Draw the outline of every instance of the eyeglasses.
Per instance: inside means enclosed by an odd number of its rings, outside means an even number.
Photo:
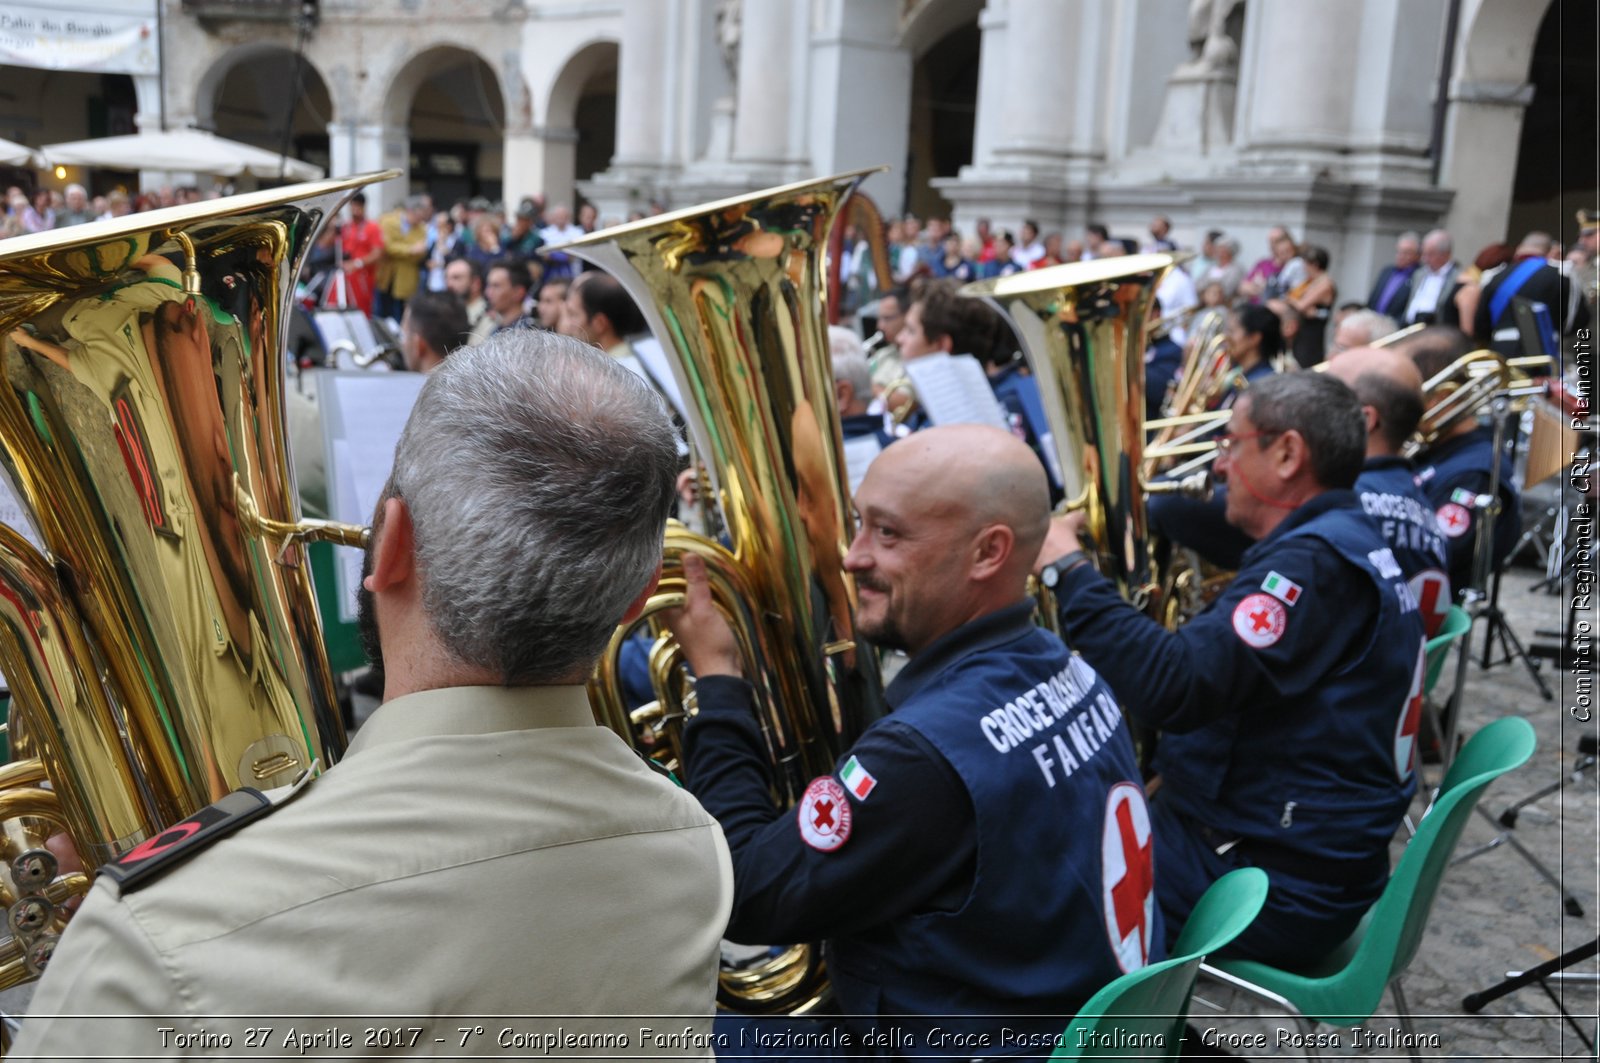
[[[1217,438],[1217,447],[1219,455],[1230,455],[1236,443],[1253,438],[1268,437],[1274,438],[1282,433],[1279,431],[1260,430],[1246,433],[1226,433]]]

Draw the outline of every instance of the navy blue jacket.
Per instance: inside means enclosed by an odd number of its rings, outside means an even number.
[[[1418,458],[1418,485],[1433,506],[1441,533],[1445,535],[1450,585],[1457,596],[1472,583],[1473,554],[1481,499],[1489,494],[1493,441],[1493,429],[1483,425],[1471,432],[1442,442]],[[1514,472],[1510,456],[1500,456],[1500,514],[1493,525],[1491,555],[1496,566],[1502,563],[1512,550],[1521,528],[1520,498],[1511,480]]]
[[[880,446],[885,448],[896,439],[886,428],[884,415],[879,414],[855,414],[841,417],[842,436],[846,441],[868,435],[875,435]]]
[[[684,731],[687,785],[722,825],[734,859],[735,903],[727,935],[738,942],[779,943],[826,938],[829,969],[842,1013],[853,1016],[928,1016],[894,1023],[914,1034],[919,1051],[961,1051],[925,1046],[928,1026],[988,1031],[996,1048],[1001,1027],[1049,1034],[1115,976],[1162,956],[1163,935],[1153,893],[1149,821],[1129,734],[1106,684],[1055,637],[1032,624],[1032,603],[1022,603],[963,625],[920,652],[885,691],[891,714],[873,723],[830,775],[811,787],[846,787],[850,836],[827,852],[802,830],[809,806],[782,813],[771,799],[765,748],[750,709],[750,690],[742,681],[714,677],[699,681],[700,711]],[[858,797],[861,780],[852,763],[872,781],[865,797]]]
[[[1432,505],[1416,484],[1415,470],[1409,461],[1399,456],[1368,457],[1355,486],[1363,511],[1375,522],[1406,577],[1423,618],[1426,633],[1431,637],[1437,630],[1452,602],[1445,539],[1438,527]]]
[[[1334,489],[1302,505],[1245,553],[1237,578],[1210,607],[1176,632],[1167,631],[1127,605],[1088,565],[1072,570],[1057,589],[1062,625],[1072,644],[1104,675],[1133,718],[1164,730],[1154,765],[1163,778],[1161,798],[1224,840],[1256,845],[1267,870],[1294,865],[1297,877],[1336,879],[1363,868],[1365,881],[1351,882],[1352,898],[1370,903],[1385,879],[1387,847],[1414,790],[1411,758],[1420,703],[1422,625],[1403,575],[1373,523],[1363,515],[1353,492]],[[1274,891],[1293,890],[1275,873]]]

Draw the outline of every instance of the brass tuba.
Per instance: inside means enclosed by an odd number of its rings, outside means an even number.
[[[361,543],[361,529],[300,520],[285,443],[283,338],[296,274],[319,228],[359,186],[391,174],[307,184],[0,242],[0,436],[5,474],[39,545],[0,525],[0,662],[12,693],[8,731],[13,760],[0,769],[0,898],[13,934],[0,945],[0,987],[38,976],[64,923],[61,904],[88,889],[87,874],[61,874],[45,839],[66,831],[89,873],[235,788],[276,788],[338,758],[345,743],[304,554],[307,540]]]
[[[853,527],[827,336],[825,257],[828,235],[846,199],[871,169],[788,185],[615,227],[560,248],[610,272],[635,299],[667,352],[687,407],[692,447],[705,461],[727,533],[727,547],[676,526],[668,529],[664,577],[643,618],[683,602],[681,556],[694,551],[708,562],[714,600],[728,617],[743,648],[780,803],[794,805],[812,777],[832,772],[838,757],[882,710],[877,656],[854,632],[855,587],[842,565]],[[677,767],[679,726],[691,708],[670,636],[660,633],[650,657],[657,702],[628,714],[616,678],[614,662],[629,631],[619,629],[590,686],[597,718],[665,767]],[[796,946],[767,964],[723,974],[721,997],[726,1005],[746,1011],[802,1010],[820,1002],[820,956],[814,946]]]
[[[1150,311],[1157,287],[1174,260],[1169,254],[1148,254],[1061,265],[966,285],[959,294],[987,300],[1013,325],[1037,382],[1049,426],[1054,458],[1066,490],[1068,509],[1084,509],[1095,562],[1125,598],[1144,609],[1160,601],[1159,580],[1152,564],[1145,504],[1144,356]]]

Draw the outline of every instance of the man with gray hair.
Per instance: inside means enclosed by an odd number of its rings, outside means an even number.
[[[1382,270],[1376,280],[1366,303],[1368,308],[1391,317],[1397,317],[1405,310],[1407,301],[1406,297],[1412,277],[1417,270],[1420,257],[1421,239],[1416,232],[1406,231],[1397,238],[1393,263]]]
[[[840,418],[848,474],[852,493],[859,487],[868,467],[882,449],[895,440],[887,428],[885,415],[868,412],[872,398],[871,374],[859,340],[851,330],[832,325],[829,329],[835,396]]]
[[[1057,518],[1034,567],[1057,597],[1062,634],[1107,681],[1130,717],[1163,732],[1153,763],[1158,776],[1151,809],[1156,844],[1157,894],[1172,938],[1209,884],[1242,865],[1264,868],[1272,882],[1265,909],[1228,951],[1267,962],[1312,961],[1333,949],[1353,931],[1388,879],[1388,847],[1414,791],[1413,759],[1421,706],[1423,627],[1395,556],[1352,490],[1366,458],[1366,422],[1355,393],[1328,373],[1277,374],[1251,386],[1234,406],[1214,470],[1228,484],[1226,519],[1253,540],[1230,587],[1190,622],[1171,632],[1128,604],[1093,568],[1076,538],[1082,514]]]
[[[1413,275],[1408,287],[1408,295],[1401,319],[1401,325],[1424,324],[1444,324],[1453,326],[1459,324],[1459,312],[1455,304],[1455,297],[1461,286],[1458,263],[1453,260],[1453,242],[1447,231],[1436,229],[1427,234],[1421,245],[1422,266]]]
[[[64,208],[56,212],[56,227],[89,223],[96,220],[96,214],[91,205],[84,187],[76,183],[67,185],[65,192],[65,203]]]
[[[1398,326],[1394,319],[1370,309],[1356,308],[1338,318],[1329,356],[1330,360],[1344,351],[1367,346],[1396,331]]]
[[[356,1036],[332,1045],[341,1056],[392,1055],[396,1044],[430,1050],[436,1036],[457,1037],[451,1016],[523,1016],[486,1031],[528,1045],[561,1035],[632,1034],[640,1021],[615,1015],[661,1015],[709,1033],[722,933],[731,909],[731,862],[720,830],[699,804],[594,721],[583,684],[619,621],[636,618],[656,585],[678,454],[663,403],[628,370],[579,342],[542,331],[518,329],[452,355],[427,379],[404,431],[374,523],[362,587],[362,625],[384,665],[384,702],[363,726],[342,761],[289,796],[253,799],[244,829],[188,835],[158,849],[183,861],[151,869],[127,856],[102,877],[68,928],[37,994],[13,1059],[131,1053],[146,1058],[215,1054],[217,1047],[243,1049],[263,1017],[366,1015],[380,999],[394,1040]],[[629,1042],[628,1053],[711,1058],[703,1040]],[[291,1019],[271,1035],[276,1050]]]

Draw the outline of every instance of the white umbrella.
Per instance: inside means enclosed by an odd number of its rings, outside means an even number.
[[[0,138],[0,164],[11,165],[37,165],[37,160],[35,151],[27,146],[6,140]]]
[[[203,173],[231,177],[247,174],[261,178],[278,178],[281,172],[283,177],[299,181],[317,180],[325,175],[320,168],[295,159],[286,159],[277,153],[220,137],[200,129],[187,128],[182,130],[147,131],[131,135],[47,145],[39,151],[52,164],[71,164],[129,170],[156,170]]]

